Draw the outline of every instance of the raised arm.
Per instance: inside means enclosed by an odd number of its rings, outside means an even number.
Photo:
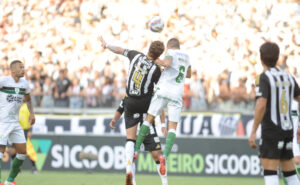
[[[124,55],[125,48],[124,50],[123,48],[116,46],[108,45],[105,40],[104,40],[102,36],[100,36],[100,40],[102,47],[106,49],[106,48],[113,52],[117,54]]]
[[[172,57],[170,56],[166,56],[163,60],[159,59],[159,58],[155,60],[155,64],[165,67],[170,67],[172,63]]]

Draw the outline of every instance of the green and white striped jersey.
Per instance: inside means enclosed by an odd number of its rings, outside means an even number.
[[[21,108],[23,98],[25,94],[29,94],[30,92],[29,85],[27,81],[23,78],[19,79],[20,80],[16,83],[12,76],[2,76],[4,77],[0,77],[0,113],[1,111],[0,118],[0,123],[18,122],[19,112],[20,106]]]

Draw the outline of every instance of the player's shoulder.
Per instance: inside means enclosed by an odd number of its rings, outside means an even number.
[[[261,85],[260,84],[262,80],[267,80],[268,79],[266,73],[266,71],[265,71],[260,74],[256,76],[255,84],[257,85]]]
[[[127,49],[124,50],[124,55],[127,56],[134,56],[139,54],[144,55],[144,54],[139,51],[135,50]]]
[[[0,76],[0,81],[3,85],[4,82],[5,84],[10,83],[11,79],[11,77],[9,76]]]
[[[29,83],[24,77],[22,78],[20,78],[19,81],[22,85],[23,84],[28,85]]]

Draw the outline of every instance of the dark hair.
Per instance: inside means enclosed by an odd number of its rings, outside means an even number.
[[[11,62],[10,65],[10,69],[11,69],[18,63],[23,63],[19,60],[15,60]]]
[[[165,48],[164,49],[164,44],[160,41],[153,41],[150,46],[148,53],[149,58],[150,57],[154,60],[155,60],[163,53]]]
[[[172,38],[167,42],[167,46],[172,48],[176,48],[180,49],[180,44],[178,39],[176,38]]]
[[[264,64],[268,67],[275,67],[279,57],[280,50],[277,44],[272,42],[265,42],[260,48],[260,58],[263,63]]]

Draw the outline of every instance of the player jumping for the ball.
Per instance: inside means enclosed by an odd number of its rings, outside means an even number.
[[[166,172],[165,161],[169,154],[171,150],[175,140],[176,136],[176,130],[178,122],[180,121],[182,105],[182,97],[183,95],[185,78],[191,78],[191,68],[190,63],[189,56],[181,51],[180,50],[180,44],[178,39],[172,37],[167,43],[167,52],[166,57],[162,60],[158,59],[154,61],[157,64],[165,67],[157,86],[157,90],[152,98],[146,119],[145,120],[141,127],[136,141],[135,152],[135,156],[136,156],[144,139],[149,132],[151,126],[156,116],[160,115],[163,108],[166,107],[168,108],[169,122],[165,148],[162,156],[160,156],[160,171],[163,176]]]

